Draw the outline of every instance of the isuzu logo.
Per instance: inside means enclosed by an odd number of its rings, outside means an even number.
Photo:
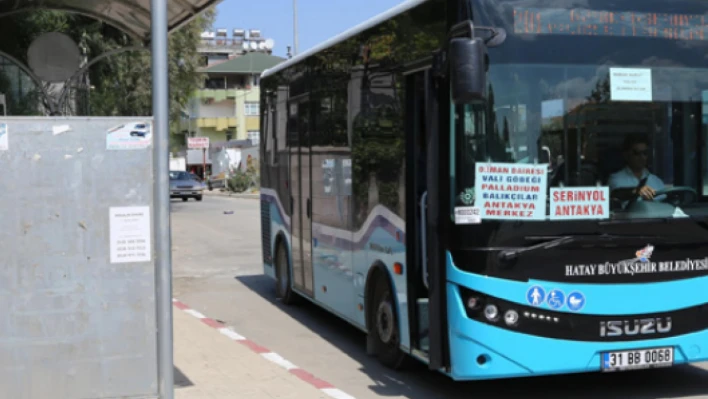
[[[622,320],[604,321],[600,322],[600,337],[607,337],[630,336],[670,332],[672,328],[672,322],[671,317],[648,318],[629,320]]]

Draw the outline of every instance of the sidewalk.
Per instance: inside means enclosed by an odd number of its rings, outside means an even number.
[[[273,398],[306,399],[331,398],[322,391],[308,384],[286,369],[268,361],[245,345],[234,340],[196,318],[177,308],[173,308],[174,324],[175,399],[268,399]]]
[[[252,194],[240,194],[229,192],[223,192],[218,189],[211,190],[213,191],[205,190],[203,195],[210,196],[226,197],[233,198],[256,199],[260,199],[260,193]]]

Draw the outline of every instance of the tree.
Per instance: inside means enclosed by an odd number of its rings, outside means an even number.
[[[152,116],[151,86],[151,53],[144,51],[114,55],[99,62],[90,69],[89,76],[93,88],[85,102],[90,106],[85,109],[76,109],[74,113],[80,115],[118,116]],[[139,46],[139,42],[107,24],[81,15],[57,11],[37,11],[4,18],[0,28],[0,36],[14,39],[1,42],[0,49],[26,64],[26,51],[35,38],[46,32],[62,32],[72,37],[90,60],[108,51],[128,46]],[[169,39],[170,112],[173,129],[190,97],[201,85],[204,76],[198,72],[200,57],[197,51],[201,32],[211,26],[215,17],[215,10],[211,8],[190,23],[172,34]],[[16,115],[28,115],[38,108],[26,105],[27,99],[9,97],[11,111]],[[9,80],[0,69],[0,91],[8,91]]]

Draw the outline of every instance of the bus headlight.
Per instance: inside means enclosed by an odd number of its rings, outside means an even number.
[[[486,318],[491,321],[496,321],[498,317],[499,314],[498,309],[495,305],[491,304],[490,304],[485,307],[484,312]]]
[[[467,299],[467,307],[471,310],[475,310],[478,306],[480,303],[480,301],[477,297],[473,296],[472,296]]]
[[[519,314],[514,310],[508,310],[505,314],[504,319],[507,325],[512,326],[516,325],[518,322],[519,318]]]

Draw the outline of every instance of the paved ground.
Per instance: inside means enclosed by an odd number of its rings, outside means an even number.
[[[228,398],[251,399],[268,399],[272,398],[295,399],[305,398],[320,399],[328,399],[327,395],[316,388],[303,382],[287,370],[263,359],[245,345],[241,345],[207,324],[175,307],[174,312],[174,335],[176,351],[174,355],[175,369],[175,399],[223,399]]]
[[[476,398],[636,398],[708,398],[708,367],[678,367],[673,369],[604,375],[600,374],[527,379],[469,383],[456,383],[443,376],[419,367],[403,373],[392,372],[379,365],[376,360],[366,356],[363,335],[347,324],[309,304],[287,308],[274,301],[274,288],[272,283],[262,275],[260,237],[259,201],[206,195],[203,202],[173,202],[174,290],[175,297],[208,316],[222,321],[239,333],[264,346],[358,399],[377,398],[439,399]],[[223,211],[234,211],[230,216]]]

